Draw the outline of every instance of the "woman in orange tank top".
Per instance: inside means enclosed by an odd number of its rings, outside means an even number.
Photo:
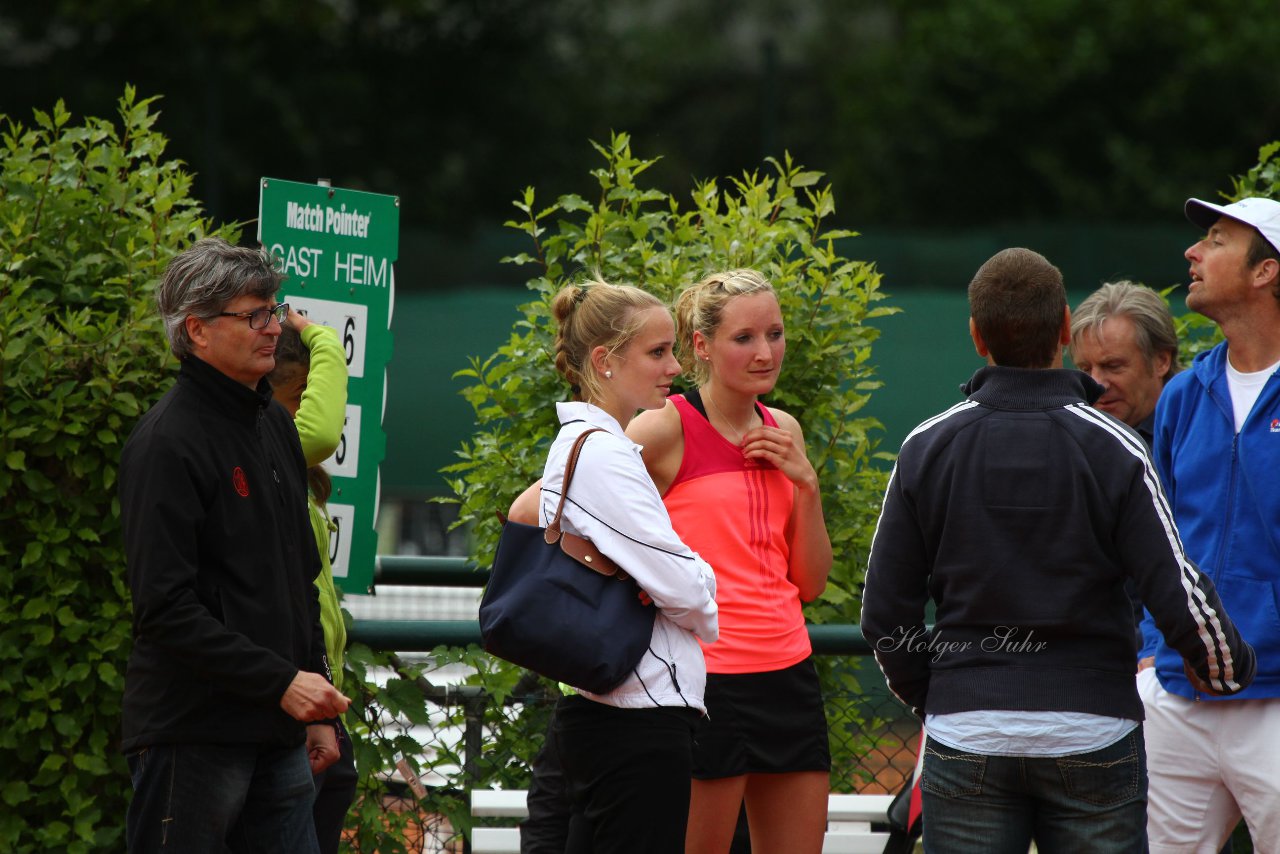
[[[686,854],[723,854],[730,849],[740,809],[745,801],[753,851],[820,852],[825,831],[830,762],[823,706],[800,605],[823,592],[833,555],[824,521],[817,475],[806,455],[802,430],[793,416],[757,402],[775,387],[785,351],[785,330],[778,300],[769,282],[754,270],[734,270],[710,276],[682,292],[675,307],[681,365],[697,382],[698,390],[672,397],[663,409],[640,413],[627,428],[628,435],[643,447],[643,458],[681,538],[715,568],[721,633],[718,642],[704,646],[708,673],[706,698],[709,715],[697,736]]]

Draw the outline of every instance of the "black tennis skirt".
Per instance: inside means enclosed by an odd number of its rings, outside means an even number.
[[[741,674],[708,674],[705,698],[708,714],[700,723],[695,733],[693,775],[694,779],[714,779],[754,773],[779,773],[830,770],[830,753],[823,699],[812,659],[808,658],[790,667],[775,671]]]

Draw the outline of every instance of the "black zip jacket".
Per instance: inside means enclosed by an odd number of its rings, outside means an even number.
[[[1223,609],[1214,587],[1184,553],[1146,445],[1130,428],[1089,406],[1102,389],[1082,372],[989,367],[979,370],[964,389],[970,398],[920,425],[905,440],[889,485],[871,552],[863,600],[862,627],[893,692],[919,715],[981,710],[1074,711],[1137,720],[1145,716],[1135,687],[1135,617],[1123,584],[1130,577],[1163,634],[1205,680],[1223,694],[1237,693],[1252,681],[1256,659]],[[924,629],[925,603],[931,596],[937,606],[934,630]]]
[[[252,391],[197,358],[184,359],[176,384],[138,423],[123,449],[119,479],[122,524],[132,598],[134,645],[129,659],[123,705],[123,751],[166,743],[249,743],[285,745],[303,742],[306,729],[281,709],[279,701],[299,669],[329,675],[314,580],[321,567],[307,511],[305,464],[294,424],[283,407],[273,401],[265,379]]]

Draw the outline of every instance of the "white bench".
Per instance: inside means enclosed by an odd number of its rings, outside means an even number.
[[[828,825],[823,844],[823,854],[881,854],[888,837],[888,832],[872,830],[871,823],[884,824],[893,795],[864,795],[830,794],[828,802]],[[526,790],[510,790],[476,789],[471,792],[471,815],[476,818],[493,817],[513,820],[512,825],[527,817]],[[518,826],[476,827],[472,830],[471,847],[473,854],[519,854],[520,842]]]

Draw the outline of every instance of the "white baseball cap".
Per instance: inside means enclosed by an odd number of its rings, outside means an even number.
[[[1273,248],[1280,252],[1280,202],[1269,198],[1251,197],[1223,206],[1214,204],[1193,198],[1187,200],[1184,208],[1187,219],[1207,232],[1211,228],[1220,216],[1226,216],[1255,228]]]

